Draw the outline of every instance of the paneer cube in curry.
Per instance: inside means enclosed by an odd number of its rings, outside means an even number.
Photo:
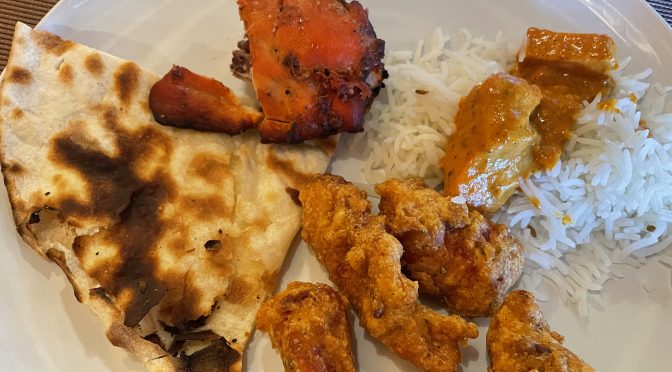
[[[614,41],[605,35],[591,34],[561,33],[531,27],[527,33],[525,43],[518,55],[518,61],[511,69],[510,74],[494,74],[478,85],[461,101],[455,119],[456,131],[447,139],[445,156],[441,163],[444,173],[444,187],[446,195],[463,195],[469,206],[489,215],[495,213],[516,190],[519,178],[528,176],[535,171],[551,169],[561,157],[565,144],[571,137],[575,121],[585,102],[593,100],[599,94],[608,95],[614,83],[609,73],[616,68]]]

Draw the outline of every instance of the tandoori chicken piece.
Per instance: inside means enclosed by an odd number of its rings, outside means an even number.
[[[385,74],[382,58],[384,54],[384,42],[377,38],[366,11],[361,4],[355,1],[349,3],[343,0],[238,0],[239,12],[244,23],[249,43],[251,77],[265,117],[258,129],[263,142],[295,143],[314,138],[321,138],[340,132],[358,132],[363,130],[363,118],[380,88]]]
[[[155,119],[159,123],[172,126],[203,131],[222,132],[231,135],[235,135],[254,127],[264,119],[260,111],[242,104],[238,98],[232,91],[217,80],[196,74],[181,66],[175,66],[160,80],[150,89],[149,103]]]
[[[371,215],[371,205],[366,198],[366,194],[340,177],[331,175],[321,175],[309,182],[300,193],[300,199],[303,205],[302,226],[302,237],[313,249],[318,259],[326,268],[332,281],[347,298],[360,317],[360,323],[371,335],[400,356],[426,371],[455,371],[461,360],[460,346],[465,345],[468,338],[475,338],[478,334],[477,326],[456,315],[446,316],[438,314],[418,303],[418,285],[401,274],[400,260],[403,248],[396,239],[385,231],[384,217]]]
[[[617,66],[615,58],[616,48],[612,39],[606,35],[592,34],[560,33],[530,27],[527,32],[526,41],[518,56],[519,62],[511,69],[512,74],[538,86],[543,94],[542,100],[530,119],[531,125],[541,134],[541,141],[536,142],[533,149],[533,156],[535,164],[533,171],[550,169],[556,164],[563,152],[565,144],[572,134],[576,119],[583,106],[583,101],[591,101],[600,93],[604,96],[609,94],[614,83],[610,74]]]
[[[500,73],[491,76],[473,88],[469,94],[460,101],[459,108],[455,118],[456,131],[447,139],[446,152],[442,162],[444,174],[444,187],[446,195],[461,195],[466,199],[469,206],[489,215],[494,214],[517,189],[519,177],[528,175],[533,167],[532,145],[540,139],[538,133],[530,124],[530,116],[541,100],[542,96],[539,88],[511,75]]]
[[[534,296],[527,291],[517,290],[509,294],[500,308],[492,318],[486,337],[486,343],[491,362],[490,372],[526,372],[530,371],[551,372],[594,372],[593,368],[569,350],[562,345],[564,337],[551,330],[542,312],[534,300]]]
[[[286,371],[305,372],[356,372],[352,354],[350,325],[347,317],[346,306],[340,294],[328,285],[299,282],[288,283],[287,288],[264,303],[257,314],[257,328],[264,332],[268,332],[274,348],[279,349]]]
[[[427,186],[419,179],[392,179],[375,186],[376,191],[381,197],[379,207],[381,215],[385,216],[388,229],[402,244],[404,249],[402,260],[405,272],[414,280],[418,281],[422,292],[442,298],[449,309],[463,316],[473,317],[490,316],[500,305],[508,291],[520,277],[524,264],[524,248],[512,236],[506,226],[493,223],[476,211],[469,211],[465,205],[454,204],[449,197],[445,197]]]

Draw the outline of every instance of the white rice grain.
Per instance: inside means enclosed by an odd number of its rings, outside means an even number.
[[[585,102],[572,137],[568,141],[563,157],[553,169],[519,180],[520,190],[493,219],[509,226],[514,234],[526,247],[527,266],[522,281],[523,287],[535,291],[544,277],[555,285],[563,300],[574,302],[582,315],[588,314],[587,297],[600,292],[609,278],[623,278],[623,272],[613,264],[624,264],[638,267],[644,258],[656,255],[662,264],[672,266],[672,189],[672,113],[664,113],[667,95],[672,88],[643,81],[653,75],[651,68],[627,77],[626,70],[631,58],[626,58],[612,75],[616,84],[612,97],[596,97],[592,102]],[[466,30],[460,30],[459,37],[452,41],[438,28],[428,42],[419,41],[414,51],[391,52],[385,62],[390,75],[384,94],[372,105],[365,134],[354,137],[354,145],[362,145],[366,150],[363,172],[371,184],[393,177],[422,176],[430,186],[438,186],[444,177],[440,167],[445,138],[452,134],[459,100],[479,82],[493,73],[505,71],[514,58],[515,52],[499,33],[494,41],[474,37]],[[598,103],[613,100],[612,110],[601,111]],[[452,197],[454,203],[465,204],[464,197]]]

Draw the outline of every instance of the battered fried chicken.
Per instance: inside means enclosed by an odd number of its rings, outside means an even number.
[[[249,59],[251,77],[266,118],[258,128],[263,142],[296,143],[309,139],[325,137],[340,132],[360,132],[363,128],[363,118],[382,84],[384,70],[382,60],[384,53],[384,42],[377,38],[365,9],[356,0],[349,3],[343,0],[238,0],[240,15],[244,23],[249,43]],[[234,66],[245,66],[240,60],[246,53],[239,53],[234,56]]]
[[[367,201],[365,193],[339,176],[321,175],[309,182],[300,193],[300,199],[303,205],[302,228],[302,237],[311,246],[320,262],[326,267],[331,279],[350,302],[360,317],[360,324],[374,337],[400,356],[426,371],[455,371],[461,359],[460,346],[465,345],[468,338],[475,338],[479,334],[476,325],[468,322],[456,315],[448,316],[439,315],[418,303],[418,284],[406,278],[401,272],[400,260],[402,253],[401,243],[385,231],[384,217],[370,215],[371,204]]]
[[[346,307],[340,295],[328,285],[298,282],[291,282],[285,290],[264,303],[257,314],[257,329],[269,333],[274,348],[279,348],[286,371],[307,372],[355,372],[351,346],[351,334],[346,312]]]
[[[402,243],[404,250],[402,260],[405,270],[411,279],[418,281],[422,292],[442,298],[449,309],[458,314],[471,317],[490,316],[502,302],[506,293],[521,275],[524,263],[524,249],[512,236],[504,225],[495,224],[476,211],[469,212],[466,206],[455,204],[447,197],[426,186],[420,179],[391,179],[374,187],[380,196],[380,213],[385,216],[389,231]]]
[[[490,372],[526,372],[530,371],[551,372],[590,372],[595,370],[569,350],[562,345],[564,338],[559,334],[551,330],[541,311],[534,301],[534,296],[529,292],[518,290],[510,293],[492,319],[486,338],[486,343],[491,362]]]
[[[156,121],[165,125],[204,131],[221,132],[234,135],[255,127],[263,118],[262,113],[255,109],[244,105],[231,90],[216,80],[196,74],[183,67],[175,66],[150,89],[149,104]]]

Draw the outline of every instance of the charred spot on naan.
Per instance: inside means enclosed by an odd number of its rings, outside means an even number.
[[[220,338],[207,347],[196,352],[190,355],[182,354],[178,357],[178,362],[183,365],[181,370],[197,372],[213,371],[214,372],[224,372],[228,371],[229,367],[237,361],[240,357],[240,353],[231,347],[229,343],[224,339]]]
[[[232,176],[230,170],[230,156],[211,153],[199,153],[193,157],[189,165],[189,169],[190,173],[210,184],[215,185],[220,185],[223,180]]]
[[[104,70],[105,65],[101,57],[98,53],[93,53],[88,55],[84,61],[84,67],[92,76],[96,77],[100,77]]]
[[[161,132],[151,127],[143,127],[133,132],[124,132],[118,126],[115,141],[118,152],[116,156],[108,154],[99,147],[98,142],[80,131],[73,124],[72,128],[52,137],[49,159],[58,166],[75,172],[85,184],[88,194],[84,196],[67,196],[52,200],[53,207],[57,208],[66,221],[82,219],[96,219],[105,226],[115,223],[119,220],[119,215],[127,206],[133,193],[141,188],[145,181],[140,176],[143,161],[150,159],[166,160],[172,152],[170,139]],[[116,116],[111,112],[105,112],[106,117],[116,125]]]
[[[10,113],[9,118],[12,120],[19,120],[23,118],[25,114],[20,108],[14,108]]]
[[[64,62],[59,66],[58,73],[58,77],[61,82],[65,85],[68,86],[72,84],[74,79],[74,74],[72,66],[69,64]]]
[[[29,70],[25,68],[16,66],[10,68],[7,72],[7,77],[6,75],[7,82],[22,85],[29,85],[32,81],[32,75]]]
[[[234,304],[244,304],[254,299],[254,295],[256,287],[251,281],[243,276],[237,276],[232,278],[228,286],[227,291],[224,297],[225,301]]]
[[[71,41],[62,39],[62,38],[56,35],[46,32],[34,31],[34,30],[30,32],[30,36],[37,45],[42,49],[56,56],[60,56],[76,45]]]
[[[123,105],[128,105],[133,97],[138,91],[140,75],[140,69],[134,62],[126,62],[118,67],[114,74],[114,89],[117,96]]]
[[[181,198],[178,208],[184,213],[195,216],[197,220],[208,221],[221,218],[224,216],[230,216],[232,213],[232,206],[227,203],[225,199],[218,195],[214,195],[198,196],[194,195]]]
[[[300,190],[302,187],[312,179],[313,175],[305,173],[296,168],[295,163],[287,159],[284,159],[270,149],[266,159],[266,165],[271,169],[285,176],[289,182],[292,188]]]
[[[91,297],[95,297],[101,300],[109,305],[113,305],[113,302],[111,298],[110,298],[102,287],[97,287],[95,288],[91,288],[89,291],[89,296]]]
[[[77,238],[73,247],[86,271],[99,281],[105,289],[115,296],[121,307],[125,312],[125,325],[131,327],[137,325],[144,316],[163,299],[168,289],[165,281],[157,275],[158,265],[158,248],[156,244],[164,233],[166,223],[160,215],[164,203],[173,198],[175,186],[165,174],[153,184],[145,185],[139,190],[134,192],[129,205],[123,212],[119,223],[93,236],[82,236]],[[118,255],[106,260],[85,260],[87,253],[89,258],[91,250],[111,246],[118,247]]]
[[[26,168],[21,164],[15,161],[11,161],[3,165],[5,172],[15,175],[20,175],[26,172]]]

